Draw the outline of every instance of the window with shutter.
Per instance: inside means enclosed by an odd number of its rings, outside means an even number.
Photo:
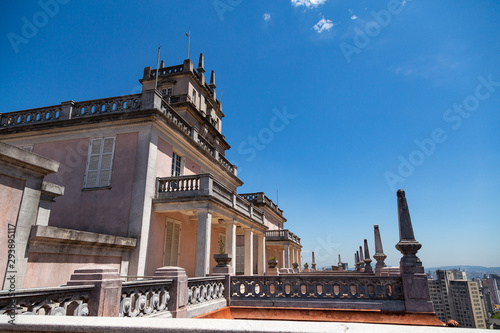
[[[111,173],[114,153],[115,145],[115,137],[107,137],[103,138],[96,138],[90,140],[89,154],[88,157],[86,174],[84,184],[84,188],[97,188],[110,186]]]
[[[244,246],[236,246],[236,264],[235,271],[236,269],[236,274],[244,274]]]
[[[165,233],[164,249],[163,258],[163,266],[179,266],[180,239],[181,227],[181,222],[173,220],[169,218],[166,218]]]

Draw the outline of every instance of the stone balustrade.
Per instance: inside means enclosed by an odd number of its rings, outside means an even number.
[[[119,315],[122,317],[133,317],[157,315],[168,310],[168,303],[171,297],[169,292],[172,282],[171,278],[170,280],[153,280],[139,281],[123,282],[122,287],[120,309]]]
[[[300,245],[300,238],[291,232],[287,229],[283,229],[281,230],[267,230],[266,233],[266,240],[271,241],[291,241],[299,245]]]
[[[342,302],[352,309],[357,308],[404,311],[404,298],[402,281],[401,277],[381,277],[321,275],[288,275],[284,276],[232,276],[230,284],[230,304],[246,306],[284,306],[313,307],[315,303],[317,307],[341,306]],[[319,304],[320,301],[330,301]]]
[[[172,66],[160,68],[158,70],[158,77],[159,77],[171,74],[180,73],[184,71],[184,66],[182,65],[175,65],[177,66]],[[148,79],[154,79],[156,76],[157,71],[155,68],[154,70],[150,70]]]
[[[244,215],[251,218],[259,223],[264,224],[264,215],[263,211],[256,207],[251,203],[247,201],[235,192],[228,188],[209,174],[199,174],[197,175],[170,177],[157,178],[156,193],[156,201],[165,201],[183,198],[211,197],[228,206],[233,208]]]
[[[61,111],[62,109],[60,105],[56,106],[53,106],[41,108],[26,110],[19,111],[0,114],[0,129],[2,128],[18,126],[46,122],[56,121],[61,119]]]
[[[164,119],[169,125],[183,133],[188,137],[194,140],[194,144],[199,146],[203,150],[213,157],[220,166],[232,174],[236,175],[238,169],[233,165],[220,153],[216,149],[207,139],[198,134],[196,128],[191,125],[182,117],[155,91],[147,91],[142,93],[107,98],[76,102],[70,101],[64,102],[59,105],[0,114],[0,130],[29,125],[99,116],[112,113],[122,113],[150,109],[156,109],[166,116]],[[163,70],[174,71],[178,66],[182,72],[182,65],[161,69],[160,72]],[[190,98],[188,95],[177,97],[189,102]],[[171,103],[175,103],[175,95],[170,98]]]
[[[72,109],[71,118],[84,117],[103,114],[108,113],[118,112],[139,110],[141,106],[142,99],[140,94],[133,95],[129,95],[109,98],[92,100],[74,103],[74,105]]]
[[[264,204],[268,206],[278,214],[278,215],[283,216],[283,210],[282,210],[270,199],[263,193],[265,192],[259,192],[255,193],[251,193],[239,194],[248,201],[249,201],[255,204],[260,204],[258,203]]]
[[[82,285],[80,286],[66,286],[46,288],[21,289],[12,294],[7,291],[0,291],[0,314],[11,315],[21,315],[19,314],[28,315],[89,316],[89,310],[88,304],[94,285]]]
[[[224,285],[225,277],[223,276],[218,276],[214,277],[188,278],[188,307],[220,299],[224,299],[224,293],[225,289]]]

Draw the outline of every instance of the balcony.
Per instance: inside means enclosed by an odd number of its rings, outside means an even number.
[[[208,200],[213,201],[242,215],[262,225],[264,224],[264,212],[252,204],[217,180],[210,174],[199,174],[197,175],[157,178],[155,203],[173,202],[180,201],[197,201]]]
[[[255,193],[251,193],[239,194],[248,201],[253,203],[257,205],[266,205],[269,207],[278,214],[278,215],[283,217],[283,210],[282,210],[270,199],[263,193],[265,192],[259,192]]]
[[[267,230],[266,233],[266,241],[290,241],[298,245],[300,245],[300,238],[288,230],[286,229],[282,229],[284,230]]]

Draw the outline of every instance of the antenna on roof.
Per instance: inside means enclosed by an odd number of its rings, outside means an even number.
[[[159,60],[160,56],[160,48],[161,46],[159,42],[158,46],[157,63],[156,73],[155,78],[155,90],[157,89],[158,75]]]
[[[189,29],[187,33],[186,32],[186,37],[188,37],[188,48],[187,55],[187,59],[189,59],[190,49],[190,26]]]
[[[222,97],[223,93],[224,90],[222,88],[221,94],[219,100],[220,103],[222,101]]]

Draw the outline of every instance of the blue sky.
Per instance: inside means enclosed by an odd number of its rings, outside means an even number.
[[[1,1],[0,40],[2,112],[52,105],[71,99],[75,101],[137,93],[144,66],[156,66],[157,44],[162,43],[161,57],[169,65],[180,64],[187,56],[187,30],[191,28],[191,58],[196,66],[199,53],[204,52],[206,70],[215,69],[218,96],[223,98],[223,132],[232,146],[226,156],[239,167],[239,176],[245,183],[239,193],[263,191],[274,201],[279,190],[279,206],[285,210],[288,228],[302,238],[304,262],[310,262],[311,251],[315,251],[319,266],[337,264],[337,253],[352,266],[353,254],[366,237],[373,253],[373,225],[379,223],[388,264],[398,266],[400,255],[393,246],[398,242],[396,189],[405,188],[416,237],[423,245],[418,255],[426,267],[445,265],[472,265],[499,266],[500,176],[500,57],[500,1],[415,1],[284,0],[278,1],[227,0],[115,2],[63,0]]]

